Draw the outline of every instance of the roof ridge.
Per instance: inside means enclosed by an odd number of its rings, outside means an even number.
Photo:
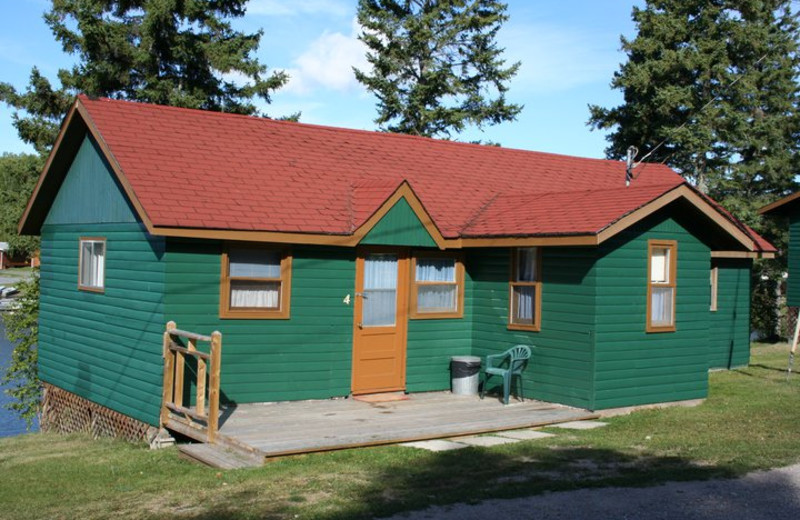
[[[567,190],[540,192],[504,193],[498,193],[495,198],[501,197],[506,198],[524,198],[528,196],[534,196],[538,198],[542,198],[552,195],[566,195],[578,193],[616,192],[624,193],[626,191],[645,189],[654,189],[658,187],[673,188],[685,183],[685,181],[667,183],[666,182],[649,184],[638,186],[630,186],[623,189],[619,188],[608,187],[592,189],[585,189]]]
[[[311,123],[280,120],[265,116],[261,117],[257,116],[207,110],[203,109],[162,105],[151,103],[102,97],[91,98],[84,94],[78,94],[79,98],[93,102],[106,102],[117,104],[133,105],[158,110],[197,113],[212,117],[223,117],[259,121],[263,124],[270,124],[295,128],[299,127],[317,131],[378,136],[384,139],[394,139],[409,140],[428,143],[435,143],[439,145],[467,148],[496,152],[500,151],[518,153],[524,155],[543,155],[561,159],[597,162],[605,164],[622,165],[622,161],[609,159],[583,157],[544,151],[530,150],[518,148],[488,145],[398,133],[341,127]],[[652,166],[662,166],[670,170],[672,169],[660,163],[643,163]]]

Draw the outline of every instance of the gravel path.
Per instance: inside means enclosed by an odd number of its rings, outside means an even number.
[[[476,505],[457,504],[453,506],[439,507],[393,516],[391,520],[484,520],[488,518],[527,519],[578,519],[591,518],[595,520],[673,519],[702,520],[800,520],[800,463],[789,467],[768,471],[751,473],[739,479],[673,483],[647,488],[609,488],[550,493],[527,498],[486,501]]]

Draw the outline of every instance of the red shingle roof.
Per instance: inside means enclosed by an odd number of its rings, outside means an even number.
[[[252,117],[79,96],[78,109],[102,141],[142,216],[154,230],[187,229],[319,234],[352,236],[406,182],[444,238],[580,235],[595,235],[629,214],[685,184],[683,178],[664,165],[649,164],[639,167],[633,186],[625,188],[625,165],[620,162],[476,145],[402,135],[317,126]],[[35,230],[43,217],[40,209],[30,228],[25,228],[29,213],[40,197],[45,205],[58,184],[42,184],[48,175],[46,168],[24,217],[20,229]],[[773,251],[772,246],[740,222],[719,211],[764,251]]]
[[[459,237],[464,230],[472,236],[485,236],[596,231],[628,212],[632,204],[641,203],[683,183],[683,179],[665,165],[648,165],[631,190],[625,190],[625,168],[622,162],[581,158],[391,134],[326,127],[227,114],[102,99],[80,98],[155,226],[318,233],[347,234],[360,225],[403,180],[408,181],[445,238]],[[524,212],[512,219],[497,218],[510,204]],[[529,219],[547,215],[547,223],[537,224]],[[519,193],[534,205],[515,199]],[[175,203],[182,199],[192,203]]]

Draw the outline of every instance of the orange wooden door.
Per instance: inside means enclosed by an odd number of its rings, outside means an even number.
[[[404,390],[406,371],[406,335],[408,296],[408,253],[401,249],[379,248],[360,248],[356,265],[356,297],[354,303],[354,333],[352,383],[352,394],[362,394]]]

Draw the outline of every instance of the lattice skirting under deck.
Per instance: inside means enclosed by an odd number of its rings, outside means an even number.
[[[66,433],[85,432],[91,434],[94,438],[103,437],[112,437],[134,442],[144,441],[149,442],[157,435],[158,429],[150,425],[90,401],[75,394],[44,382],[44,388],[41,421],[41,430],[47,432]]]

